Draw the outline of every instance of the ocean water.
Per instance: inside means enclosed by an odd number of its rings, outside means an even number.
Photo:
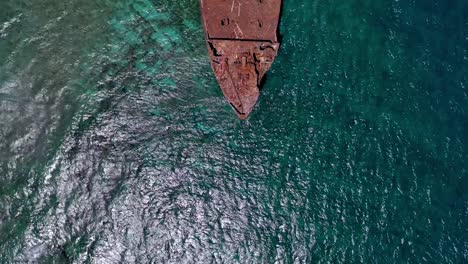
[[[282,47],[263,87],[260,101],[247,121],[240,121],[225,101],[209,66],[197,0],[80,0],[1,0],[0,5],[0,263],[467,263],[468,257],[468,2],[464,0],[350,0],[344,1],[284,0],[280,28]]]

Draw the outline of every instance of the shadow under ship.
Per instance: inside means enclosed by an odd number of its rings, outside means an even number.
[[[277,54],[279,46],[277,38],[277,31],[281,7],[281,0],[200,0],[202,19],[212,68],[224,95],[233,108],[240,119],[246,119],[251,112],[259,97],[259,86],[264,75],[271,65]]]

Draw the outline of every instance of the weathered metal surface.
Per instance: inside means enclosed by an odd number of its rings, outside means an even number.
[[[241,119],[247,118],[258,100],[259,92],[259,85],[264,75],[271,65],[277,53],[279,46],[277,39],[277,31],[281,5],[281,0],[200,0],[201,9],[207,44],[212,67],[223,93]]]

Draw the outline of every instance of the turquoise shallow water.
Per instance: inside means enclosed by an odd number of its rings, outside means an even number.
[[[259,103],[248,121],[241,123],[226,103],[210,69],[200,21],[197,0],[62,1],[54,0],[30,1],[0,1],[0,263],[464,263],[468,261],[468,90],[468,2],[461,0],[339,1],[285,0],[281,20],[282,47],[265,83]]]

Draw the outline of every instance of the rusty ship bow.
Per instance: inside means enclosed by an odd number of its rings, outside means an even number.
[[[281,0],[200,0],[202,17],[211,65],[224,95],[241,119],[247,118],[258,100],[259,94],[259,85],[264,75],[271,65],[277,53],[279,46],[277,38],[277,31],[281,5]]]

